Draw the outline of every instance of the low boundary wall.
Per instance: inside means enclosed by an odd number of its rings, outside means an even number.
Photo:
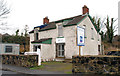
[[[72,59],[72,72],[75,73],[79,73],[77,74],[81,73],[88,74],[94,74],[92,73],[97,74],[119,74],[120,76],[120,56],[73,56]]]
[[[38,55],[2,55],[2,64],[7,64],[20,66],[25,67],[29,67],[38,66]]]

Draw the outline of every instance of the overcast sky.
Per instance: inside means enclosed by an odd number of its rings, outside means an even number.
[[[11,9],[11,13],[9,14],[9,18],[7,20],[9,26],[8,26],[10,29],[6,31],[1,31],[0,29],[0,32],[8,32],[10,34],[15,34],[15,31],[18,29],[20,29],[20,32],[24,32],[23,28],[24,30],[25,25],[28,25],[29,27],[29,31],[30,31],[36,26],[42,25],[43,23],[43,18],[47,16],[48,16],[49,19],[51,23],[51,21],[55,21],[57,20],[66,18],[75,16],[83,14],[82,13],[82,7],[86,4],[89,9],[89,14],[92,16],[97,16],[103,18],[107,17],[107,15],[116,19],[117,17],[118,19],[118,3],[120,0],[6,0],[8,5]]]

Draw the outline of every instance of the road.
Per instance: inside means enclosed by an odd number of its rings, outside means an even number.
[[[2,74],[21,74],[19,73],[7,70],[1,70],[0,71],[2,71]]]

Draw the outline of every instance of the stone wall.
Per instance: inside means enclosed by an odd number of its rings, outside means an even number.
[[[2,55],[2,64],[7,64],[20,66],[25,67],[29,67],[38,66],[38,55]]]
[[[120,56],[73,56],[72,61],[73,66],[72,67],[72,72],[75,73],[79,73],[92,74],[90,73],[94,74],[92,73],[97,74],[119,74],[120,76]]]

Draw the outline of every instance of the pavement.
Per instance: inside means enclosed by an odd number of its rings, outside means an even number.
[[[0,70],[2,73],[3,74],[19,74],[21,73],[13,72],[15,71],[5,70]]]
[[[64,73],[57,72],[53,72],[40,70],[34,70],[24,67],[16,66],[14,65],[10,65],[2,64],[2,69],[4,73],[4,70],[8,70],[14,72],[21,74],[62,74]]]

